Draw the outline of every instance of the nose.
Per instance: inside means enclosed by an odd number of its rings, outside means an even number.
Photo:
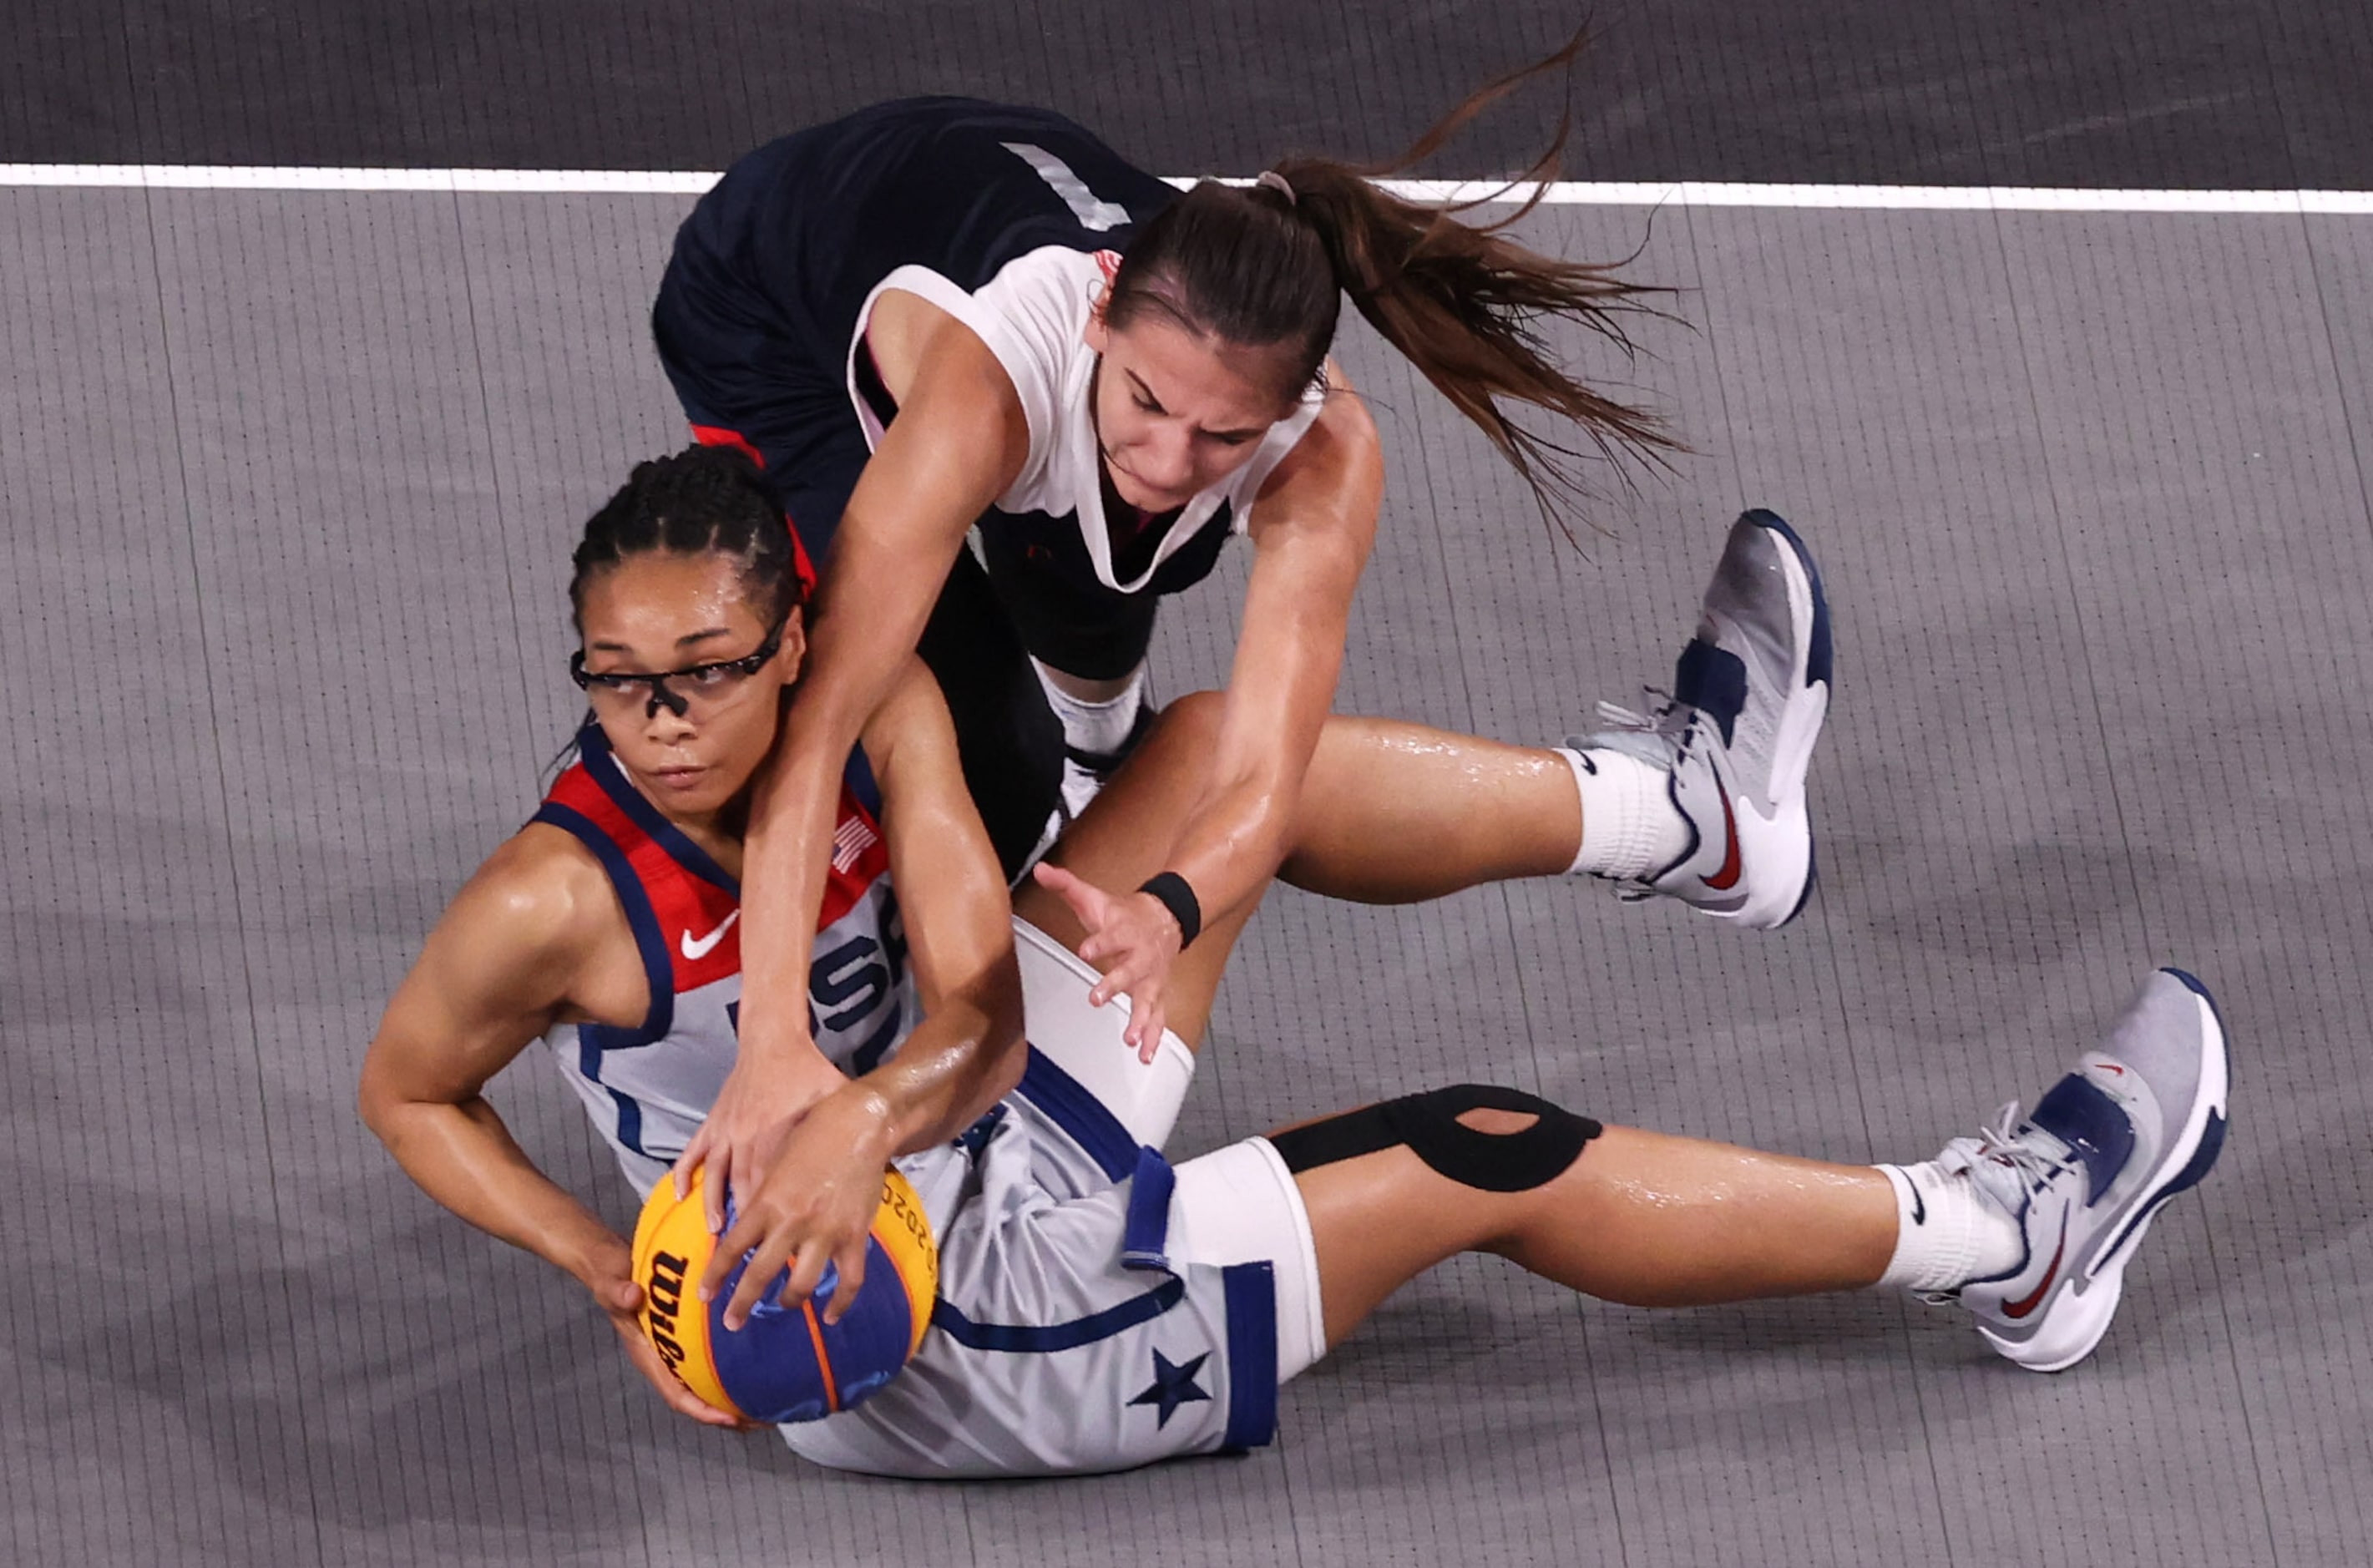
[[[692,738],[697,731],[689,717],[689,703],[680,695],[668,690],[664,697],[656,695],[648,701],[646,708],[646,735],[654,743],[671,746],[679,744]]]
[[[646,719],[656,718],[663,706],[670,714],[681,719],[686,716],[689,705],[687,699],[670,686],[666,676],[653,676],[648,682],[649,696],[646,708]]]
[[[1175,494],[1190,488],[1195,471],[1195,456],[1192,439],[1181,422],[1164,421],[1146,443],[1140,469],[1140,475],[1149,486]]]

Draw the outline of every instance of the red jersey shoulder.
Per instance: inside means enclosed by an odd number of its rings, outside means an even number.
[[[589,773],[587,760],[579,759],[555,783],[547,799],[581,815],[607,839],[625,861],[648,903],[657,940],[666,947],[675,992],[683,993],[739,974],[739,893],[689,869]]]
[[[649,906],[656,939],[666,946],[676,992],[685,992],[740,973],[738,890],[681,859],[675,846],[654,835],[627,806],[589,771],[589,759],[579,759],[556,780],[546,800],[582,817],[614,848]],[[889,857],[878,818],[844,777],[818,929],[824,931],[845,918],[889,872]],[[650,812],[663,833],[703,868],[712,868],[706,855]],[[605,755],[599,765],[615,766]]]

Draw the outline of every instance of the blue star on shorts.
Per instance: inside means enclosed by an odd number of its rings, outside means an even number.
[[[1158,1405],[1157,1429],[1163,1428],[1181,1404],[1210,1400],[1210,1395],[1193,1381],[1209,1356],[1209,1352],[1182,1365],[1173,1365],[1158,1349],[1153,1351],[1155,1384],[1128,1402],[1130,1406]]]

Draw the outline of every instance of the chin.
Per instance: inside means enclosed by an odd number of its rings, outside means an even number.
[[[1181,495],[1151,490],[1132,478],[1116,474],[1115,488],[1124,501],[1134,508],[1150,512],[1161,512],[1182,507],[1192,497],[1192,493]]]

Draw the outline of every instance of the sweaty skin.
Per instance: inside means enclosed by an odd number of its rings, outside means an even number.
[[[1892,1254],[1899,1220],[1891,1185],[1878,1170],[1769,1154],[1728,1145],[1608,1125],[1562,1176],[1530,1192],[1486,1193],[1449,1181],[1404,1147],[1390,1148],[1308,1170],[1295,1177],[1313,1227],[1327,1343],[1338,1344],[1394,1290],[1441,1261],[1465,1251],[1495,1251],[1536,1273],[1603,1299],[1641,1305],[1700,1304],[1859,1288],[1876,1281]],[[1490,880],[1561,872],[1577,848],[1581,824],[1570,772],[1556,754],[1457,736],[1393,720],[1335,717],[1326,720],[1288,842],[1294,882],[1319,895],[1395,904],[1427,899]],[[1049,855],[1056,867],[1094,883],[1128,883],[1151,875],[1167,821],[1194,792],[1224,716],[1211,693],[1174,702],[1142,746]],[[1191,1048],[1198,1047],[1225,962],[1257,897],[1210,927],[1173,972],[1171,1026]],[[1080,934],[1068,905],[1044,886],[1025,885],[1015,900],[1020,916],[1068,943]],[[1526,1114],[1478,1108],[1459,1119],[1484,1131],[1517,1132],[1532,1121]]]
[[[482,1093],[486,1081],[556,1024],[592,1021],[631,1027],[649,1012],[648,984],[625,913],[598,860],[573,835],[538,823],[499,847],[453,901],[391,1001],[362,1068],[357,1109],[410,1176],[445,1208],[577,1277],[614,1324],[628,1359],[674,1410],[712,1425],[733,1422],[694,1398],[660,1362],[635,1321],[642,1304],[625,1239],[530,1163]],[[951,1139],[1010,1090],[1022,1071],[1020,994],[1000,871],[961,780],[952,728],[933,681],[910,661],[865,731],[925,1019],[894,1059],[857,1081],[841,1077],[788,1135],[776,1162],[789,1187],[760,1197],[745,1223],[766,1232],[762,1282],[787,1260],[801,1298],[832,1262],[851,1283],[826,1315],[856,1297],[883,1165],[893,1155]],[[731,875],[745,872],[742,827],[749,778],[776,743],[784,690],[797,674],[803,648],[795,614],[777,655],[715,713],[697,722],[656,704],[602,717],[606,735],[637,790]],[[583,610],[589,671],[655,672],[757,649],[767,627],[743,596],[732,558],[655,554],[605,569],[588,583]]]
[[[1297,1176],[1313,1229],[1327,1342],[1337,1342],[1395,1287],[1458,1250],[1491,1250],[1579,1290],[1644,1305],[1864,1286],[1878,1278],[1895,1244],[1895,1200],[1883,1174],[1609,1127],[1561,1177],[1527,1193],[1482,1194],[1443,1178],[1405,1148],[1386,1148]],[[626,1241],[529,1162],[482,1094],[485,1082],[530,1042],[563,1020],[632,1024],[649,1002],[625,913],[599,864],[574,837],[537,824],[498,848],[450,907],[392,1000],[363,1068],[358,1108],[415,1180],[457,1215],[570,1271],[611,1320],[631,1363],[676,1410],[709,1424],[732,1425],[670,1375],[640,1331]],[[720,1246],[703,1294],[746,1248],[757,1250],[725,1317],[737,1325],[774,1272],[789,1263],[788,1304],[806,1298],[827,1260],[843,1269],[842,1305],[861,1290],[863,1249],[886,1159],[950,1139],[1017,1083],[1024,1048],[1008,906],[992,848],[964,790],[952,729],[933,682],[911,660],[863,734],[884,798],[883,823],[926,1015],[889,1063],[821,1098],[799,1122]],[[1297,881],[1319,893],[1397,902],[1569,863],[1582,825],[1559,757],[1386,720],[1325,720],[1284,848]],[[727,869],[747,875],[741,823],[746,785],[774,742],[801,647],[796,624],[747,692],[697,723],[656,706],[630,721],[605,715],[604,730],[637,790]],[[1055,850],[1056,868],[1090,886],[1140,882],[1158,865],[1184,805],[1204,796],[1229,712],[1223,697],[1201,693],[1172,704],[1141,748]],[[630,673],[679,667],[687,649],[731,657],[759,645],[766,628],[722,574],[680,559],[637,559],[593,584],[584,606],[590,670]],[[1225,958],[1257,901],[1258,888],[1213,921],[1173,973],[1173,1024],[1190,1046],[1202,1033]],[[1062,940],[1083,935],[1071,907],[1044,886],[1027,886],[1019,912]],[[1464,1118],[1485,1131],[1517,1131],[1526,1117],[1483,1109]]]
[[[785,1119],[833,1089],[832,1075],[807,1036],[799,932],[812,930],[822,891],[841,761],[900,661],[910,656],[966,531],[1011,486],[1029,454],[1028,423],[1011,383],[991,352],[966,326],[920,298],[893,289],[877,302],[867,333],[878,371],[900,411],[863,472],[823,568],[808,676],[792,701],[786,741],[755,780],[747,844],[745,1003],[739,1059],[709,1121],[677,1164],[679,1183],[707,1162],[712,1207],[763,1176],[768,1146]],[[1249,527],[1256,556],[1214,766],[1163,847],[1160,864],[1186,877],[1210,923],[1252,900],[1279,861],[1310,756],[1337,685],[1351,598],[1373,542],[1384,474],[1379,441],[1364,408],[1330,366],[1331,392],[1318,419],[1262,487]],[[1204,339],[1157,317],[1116,333],[1095,318],[1086,339],[1099,353],[1096,424],[1115,486],[1132,504],[1167,506],[1235,471],[1293,401],[1262,381],[1263,357]],[[1131,1044],[1147,1050],[1158,1039],[1181,931],[1166,907],[1129,884],[1067,885],[1087,959],[1106,973],[1095,1000],[1129,995]]]

